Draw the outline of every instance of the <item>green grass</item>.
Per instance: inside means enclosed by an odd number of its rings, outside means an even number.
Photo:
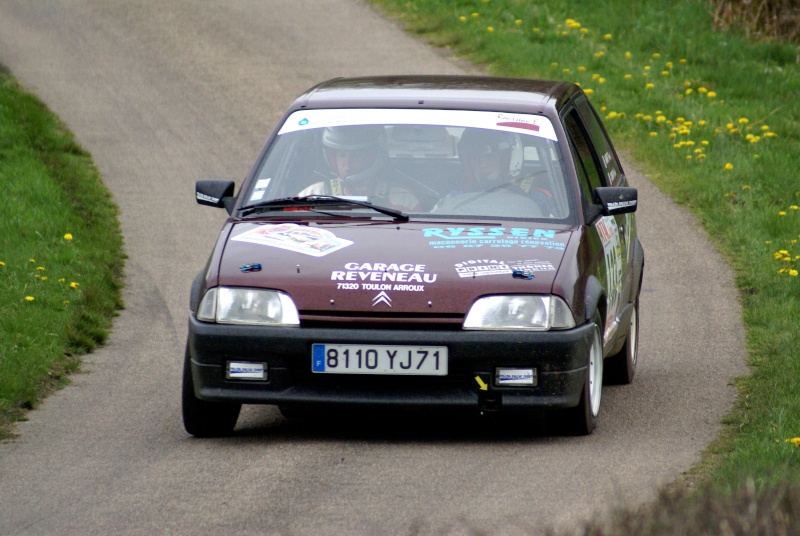
[[[79,356],[94,349],[106,339],[115,312],[122,307],[121,294],[123,271],[122,239],[117,218],[117,210],[90,159],[61,124],[39,100],[23,91],[11,77],[0,73],[0,182],[3,192],[0,197],[0,301],[3,305],[0,317],[0,438],[10,435],[13,421],[24,418],[25,410],[33,408],[46,393],[64,383],[67,373],[79,368]]]
[[[433,44],[447,47],[494,75],[568,80],[581,84],[599,111],[618,146],[632,156],[656,185],[697,215],[717,247],[734,268],[743,306],[751,376],[739,380],[740,397],[731,415],[726,418],[726,431],[709,449],[705,461],[695,469],[721,493],[740,493],[747,482],[764,495],[782,483],[800,483],[800,446],[786,440],[800,437],[800,276],[800,180],[800,105],[796,104],[800,89],[800,51],[796,45],[778,42],[755,42],[733,32],[714,30],[710,3],[694,0],[651,1],[617,0],[531,2],[526,0],[372,0],[407,27]]]

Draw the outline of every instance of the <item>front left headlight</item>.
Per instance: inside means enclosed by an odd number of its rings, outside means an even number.
[[[273,290],[229,287],[217,287],[208,290],[202,300],[197,312],[198,320],[209,322],[236,324],[277,325],[290,325],[299,326],[299,314],[293,300],[285,293]]]
[[[507,296],[489,296],[478,299],[471,307],[463,323],[463,328],[470,330],[525,330],[546,331],[552,329],[568,329],[576,326],[575,321],[571,311],[565,302],[557,296],[537,295],[509,295]]]

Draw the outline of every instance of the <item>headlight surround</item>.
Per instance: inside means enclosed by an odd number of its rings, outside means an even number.
[[[545,295],[508,295],[506,296],[487,296],[479,299],[473,304],[465,318],[463,325],[464,330],[524,330],[543,331],[574,328],[576,324],[573,315],[566,303],[560,297]]]
[[[265,325],[288,325],[299,326],[299,314],[293,300],[285,293],[273,290],[231,287],[215,287],[207,291],[201,302],[197,312],[197,318],[202,321],[232,324]]]

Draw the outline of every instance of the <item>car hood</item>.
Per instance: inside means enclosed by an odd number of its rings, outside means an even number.
[[[281,223],[245,222],[232,224],[218,267],[219,285],[279,289],[292,296],[301,313],[336,314],[442,314],[463,315],[477,297],[493,294],[550,293],[571,234],[570,229],[556,229],[514,222],[509,224],[474,224],[417,222],[401,223],[359,221],[343,223]]]

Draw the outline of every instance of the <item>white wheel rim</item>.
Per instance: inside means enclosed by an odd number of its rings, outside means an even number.
[[[603,367],[602,343],[600,338],[599,329],[596,328],[594,338],[589,357],[589,372],[588,376],[589,386],[588,393],[589,393],[592,416],[596,417],[599,413],[602,393]]]

